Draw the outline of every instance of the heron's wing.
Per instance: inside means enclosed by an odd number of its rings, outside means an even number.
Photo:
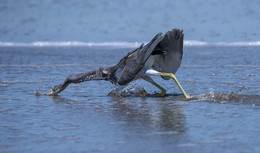
[[[157,51],[156,49],[153,54],[155,54],[156,57],[153,66],[153,68],[158,71],[175,74],[178,69],[180,65],[182,60],[183,50],[183,40],[184,34],[183,36],[183,31],[178,29],[174,29],[170,31],[169,31],[165,34],[164,38],[159,44],[157,48],[156,46]],[[158,54],[156,55],[156,52],[161,52],[164,54]],[[159,50],[158,48],[159,46]]]
[[[163,38],[162,33],[159,33],[147,44],[144,46],[142,45],[138,48],[132,52],[128,53],[128,55],[121,60],[118,64],[122,69],[122,71],[118,80],[118,84],[120,85],[124,85],[132,81],[142,68],[144,67],[145,63],[152,53],[155,48],[160,42],[164,37]],[[124,65],[123,67],[121,66]]]

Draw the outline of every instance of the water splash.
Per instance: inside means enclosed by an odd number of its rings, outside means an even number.
[[[140,85],[136,83],[132,83],[134,84],[131,84],[125,87],[126,86],[121,86],[113,90],[108,94],[109,96],[118,97],[124,97],[136,95],[139,96],[145,96],[149,95],[144,88]]]
[[[236,92],[232,91],[228,94],[219,92],[215,92],[213,88],[210,88],[208,94],[195,95],[191,95],[191,97],[190,101],[194,100],[195,101],[200,101],[215,102],[223,104],[223,103],[232,102],[241,102],[245,104],[251,104],[255,105],[260,106],[260,95],[247,95],[239,94],[243,89],[247,89],[247,87],[245,86],[241,86]]]

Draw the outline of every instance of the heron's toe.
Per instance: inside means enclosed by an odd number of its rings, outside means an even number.
[[[155,94],[151,96],[155,97],[164,97],[166,94],[166,90],[162,90],[161,93]]]

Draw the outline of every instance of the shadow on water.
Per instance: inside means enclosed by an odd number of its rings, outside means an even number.
[[[102,99],[104,97],[94,97],[95,100],[91,100],[91,97],[89,101],[96,109],[97,105],[101,110],[102,113],[105,112],[105,114],[101,114],[101,116],[108,114],[111,114],[113,122],[119,123],[120,122],[124,122],[127,128],[131,127],[134,128],[138,128],[142,127],[145,129],[150,129],[148,135],[168,135],[185,133],[185,116],[182,111],[182,104],[174,104],[165,99],[166,97],[159,97],[155,98],[150,96],[127,95],[127,96],[123,95],[119,96],[112,95],[114,96],[109,96],[105,99],[111,99],[106,102],[92,102],[100,98]],[[70,99],[60,96],[48,96],[55,104],[71,104],[73,105],[77,103],[82,100],[76,100]]]
[[[49,96],[49,97],[53,102],[57,104],[62,103],[72,104],[73,102],[77,102],[71,99],[68,99],[61,96]]]
[[[177,133],[181,133],[185,132],[185,126],[184,128],[185,120],[185,116],[182,111],[181,107],[183,106],[179,105],[175,105],[175,106],[165,100],[165,96],[164,98],[159,98],[143,97],[137,98],[139,97],[132,98],[134,97],[119,97],[113,96],[111,99],[110,103],[112,103],[112,107],[118,109],[114,109],[113,114],[116,116],[120,116],[125,118],[128,123],[129,124],[133,126],[140,125],[144,126],[148,126],[151,128],[155,128],[159,130],[159,131],[149,134],[155,134],[161,130],[158,129],[160,129],[166,132],[163,134],[170,134],[173,132]]]

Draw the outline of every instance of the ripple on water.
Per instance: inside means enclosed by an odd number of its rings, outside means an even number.
[[[260,66],[260,65],[224,65],[221,67],[234,68],[236,67],[241,68],[259,68]]]
[[[4,109],[0,110],[0,113],[4,113],[12,110],[14,109],[8,108],[6,109]]]
[[[57,78],[53,77],[41,77],[38,79],[45,80],[55,80]]]
[[[77,127],[61,127],[55,126],[51,126],[51,128],[59,131],[64,131],[77,130]]]
[[[12,75],[10,76],[5,76],[5,78],[13,78],[17,77]]]
[[[224,84],[228,84],[232,85],[236,83],[235,81],[225,81]]]
[[[152,132],[147,134],[148,136],[161,135],[175,135],[179,133],[176,131],[158,131],[156,132]]]
[[[185,81],[191,84],[196,84],[196,80],[194,80],[188,79],[190,80],[187,80]]]
[[[0,87],[8,87],[10,85],[6,84],[0,84]]]
[[[18,71],[14,72],[8,72],[8,74],[23,74],[25,72],[21,71]]]
[[[25,99],[24,98],[20,98],[16,97],[17,98],[11,98],[12,101],[25,101]]]
[[[43,83],[43,81],[30,81],[20,80],[16,80],[14,81],[1,81],[5,84],[13,84],[24,83],[28,84],[35,83]]]

